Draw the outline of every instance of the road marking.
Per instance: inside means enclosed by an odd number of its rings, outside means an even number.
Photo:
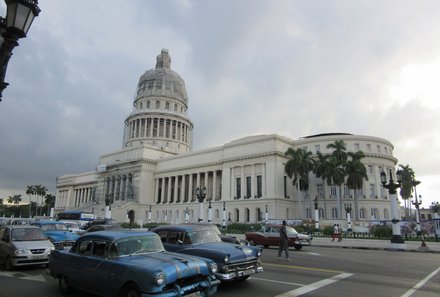
[[[431,273],[426,277],[418,283],[412,288],[403,295],[400,297],[408,297],[410,296],[414,293],[421,287],[431,278],[440,271],[440,267],[439,267]]]
[[[284,264],[265,263],[262,263],[263,267],[266,266],[279,267],[288,268],[305,270],[312,271],[327,272],[332,273],[336,273],[341,274],[345,272],[343,271],[327,269],[316,268],[310,267],[299,266]]]
[[[27,280],[43,282],[47,282],[43,275],[31,275],[20,272],[21,273],[13,272],[4,272],[0,271],[0,276],[13,277],[11,278],[23,279]]]
[[[291,285],[298,286],[305,286],[305,284],[301,284],[297,283],[287,282],[275,280],[267,279],[252,277],[249,279],[253,279],[261,281],[271,282],[275,283]]]
[[[327,279],[326,279],[295,289],[279,295],[275,297],[294,297],[303,295],[315,290],[319,289],[325,286],[329,285],[338,281],[349,277],[353,275],[354,274],[348,273],[342,273]]]

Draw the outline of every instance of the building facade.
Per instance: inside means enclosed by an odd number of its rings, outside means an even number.
[[[196,222],[201,215],[204,222],[210,220],[214,223],[232,222],[251,223],[263,221],[267,215],[270,219],[314,220],[314,204],[317,200],[320,221],[330,223],[338,221],[342,224],[346,221],[346,206],[350,206],[354,225],[365,226],[373,221],[390,220],[390,204],[388,191],[383,189],[380,182],[380,172],[393,170],[398,161],[393,155],[393,145],[383,138],[342,133],[329,133],[305,137],[295,140],[274,134],[249,136],[227,143],[222,146],[192,151],[192,133],[193,125],[187,114],[189,103],[183,79],[171,69],[171,59],[167,50],[163,50],[157,58],[156,67],[145,72],[139,79],[133,110],[124,123],[124,133],[122,149],[100,157],[96,171],[80,174],[63,175],[57,178],[57,197],[54,212],[76,209],[92,212],[101,217],[109,216],[109,208],[113,219],[123,222],[130,216],[138,223],[157,222],[180,223],[185,221]],[[340,189],[310,174],[310,189],[305,192],[298,192],[283,169],[288,160],[285,154],[288,148],[303,148],[315,154],[319,152],[326,154],[332,153],[326,146],[342,139],[350,152],[363,151],[365,155],[363,161],[367,169],[368,177],[361,189],[355,192],[344,186]],[[198,203],[203,189],[206,189],[203,203]]]

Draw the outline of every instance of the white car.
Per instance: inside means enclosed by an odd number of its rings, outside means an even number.
[[[79,234],[85,233],[84,232],[84,230],[80,229],[80,225],[78,223],[70,221],[62,221],[66,226],[67,224],[68,229],[74,233]]]
[[[48,265],[50,253],[55,249],[54,245],[51,242],[44,234],[40,227],[25,225],[7,225],[0,227],[0,261],[5,266],[6,270],[10,270],[17,266],[36,265]]]

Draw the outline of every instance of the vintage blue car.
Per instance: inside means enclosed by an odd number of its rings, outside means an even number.
[[[60,221],[39,221],[32,223],[32,225],[39,226],[42,230],[45,235],[51,240],[56,249],[63,249],[64,247],[68,247],[72,246],[75,241],[79,238],[79,235],[69,230],[67,225]]]
[[[173,253],[165,251],[158,235],[152,232],[117,230],[119,231],[98,231],[82,235],[70,250],[58,250],[51,253],[49,264],[50,275],[58,279],[59,287],[62,292],[67,293],[75,288],[105,297],[136,297],[143,296],[172,297],[177,296],[200,297],[210,296],[214,294],[220,281],[215,278],[218,267],[214,261],[198,257]]]
[[[263,272],[260,259],[262,250],[258,247],[227,243],[222,241],[216,232],[209,226],[201,224],[181,224],[179,225],[164,225],[153,228],[152,231],[159,235],[166,250],[169,251],[198,256],[208,258],[213,260],[218,264],[218,271],[215,276],[222,281],[241,280],[247,279],[250,275]]]

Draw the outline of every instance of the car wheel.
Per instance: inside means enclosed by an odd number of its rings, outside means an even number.
[[[120,297],[139,297],[141,296],[141,292],[139,288],[136,284],[127,284],[122,290],[119,296]]]
[[[302,249],[302,245],[294,244],[295,251],[296,250],[301,250]]]
[[[242,276],[237,278],[236,281],[242,281],[246,280],[251,276],[249,275],[245,276]]]
[[[256,243],[254,239],[249,239],[249,245],[254,246],[256,245]]]
[[[62,293],[67,294],[71,293],[73,290],[73,289],[70,284],[70,282],[67,276],[63,275],[59,275],[61,276],[58,276],[58,280],[59,288]]]
[[[7,256],[5,262],[5,268],[7,271],[11,271],[13,268],[12,261],[10,256]]]

